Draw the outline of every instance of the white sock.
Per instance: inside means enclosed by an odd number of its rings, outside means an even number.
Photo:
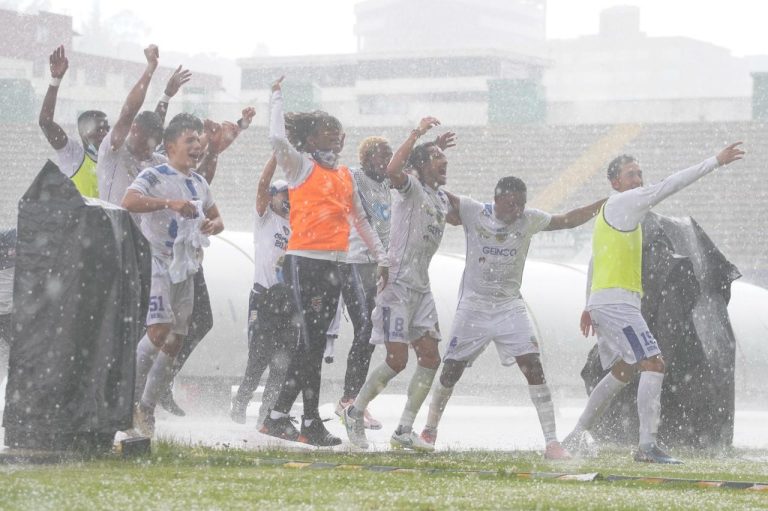
[[[303,423],[304,427],[310,427],[314,419],[313,418],[305,419],[307,418],[303,419]]]
[[[617,379],[610,371],[597,385],[593,390],[589,397],[588,402],[576,426],[576,430],[589,430],[602,415],[607,407],[613,399],[627,384]]]
[[[160,349],[152,343],[146,333],[137,345],[136,354],[135,399],[138,402],[143,394],[149,372]]]
[[[448,401],[452,394],[454,387],[446,387],[439,381],[438,381],[432,393],[432,399],[430,404],[426,423],[426,427],[432,429],[437,429],[439,423]]]
[[[157,402],[167,389],[170,382],[173,376],[173,364],[175,358],[162,351],[160,351],[157,355],[148,375],[147,382],[141,400],[141,404],[147,408],[154,409]]]
[[[386,362],[382,362],[379,366],[374,369],[369,375],[354,402],[349,412],[351,416],[358,418],[363,416],[364,412],[368,405],[387,385],[398,373],[391,368]]]
[[[639,444],[643,446],[655,445],[658,426],[660,418],[660,400],[664,375],[663,373],[647,371],[642,371],[640,377],[637,395],[637,408],[639,420]]]
[[[545,383],[538,385],[529,385],[528,387],[531,399],[536,409],[544,436],[546,444],[557,440],[555,414],[549,386]]]
[[[408,388],[408,398],[400,420],[398,430],[402,433],[407,433],[411,431],[415,418],[430,390],[438,369],[432,369],[418,365],[412,378]]]
[[[269,414],[269,418],[275,420],[289,416],[288,413],[285,413],[274,410],[271,410]]]

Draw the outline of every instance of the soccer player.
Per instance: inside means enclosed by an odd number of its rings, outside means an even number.
[[[157,46],[151,45],[144,50],[147,66],[143,74],[128,94],[117,121],[104,139],[99,148],[96,170],[98,181],[99,198],[114,204],[120,204],[127,188],[143,168],[164,163],[167,159],[154,151],[161,141],[163,133],[163,123],[161,117],[156,112],[148,111],[139,112],[143,104],[150,81],[158,65],[159,53]]]
[[[385,345],[387,353],[385,362],[371,372],[352,405],[345,410],[344,418],[350,442],[359,448],[368,448],[363,419],[365,408],[407,364],[409,345],[414,347],[418,365],[408,388],[408,399],[399,424],[391,438],[392,447],[428,451],[434,450],[434,446],[424,441],[412,431],[413,421],[428,393],[440,362],[438,347],[440,336],[436,309],[430,286],[428,271],[429,264],[441,241],[449,212],[453,216],[449,221],[456,223],[458,219],[450,207],[448,195],[439,188],[446,183],[447,158],[434,141],[415,146],[418,139],[440,122],[432,116],[423,119],[397,151],[385,170],[396,192],[392,205],[391,236],[388,255],[390,266],[389,281],[376,297],[376,306],[372,315],[373,328],[371,343]],[[404,171],[407,162],[414,169],[419,178]]]
[[[660,414],[660,399],[665,366],[659,347],[641,315],[642,275],[642,220],[653,206],[718,168],[741,159],[744,153],[737,142],[728,146],[715,156],[672,175],[656,184],[644,188],[642,171],[637,160],[633,156],[621,155],[610,162],[606,175],[617,194],[611,196],[601,209],[594,228],[587,305],[580,322],[581,330],[585,336],[597,334],[597,343],[602,366],[610,371],[594,388],[574,430],[567,436],[563,443],[570,450],[578,449],[585,433],[596,423],[617,393],[640,371],[637,399],[639,422],[639,446],[635,454],[635,461],[658,463],[681,463],[657,447],[656,437]]]
[[[152,254],[152,276],[146,334],[137,346],[136,394],[139,398],[133,424],[142,433],[150,437],[154,432],[154,409],[160,395],[166,388],[172,373],[173,360],[181,348],[183,337],[187,334],[194,296],[192,274],[188,270],[201,261],[204,242],[200,237],[218,234],[223,230],[223,223],[205,178],[193,172],[200,155],[201,147],[199,140],[203,130],[203,122],[188,113],[175,117],[165,130],[164,142],[168,155],[168,163],[144,169],[126,191],[122,204],[127,210],[140,216],[142,232],[149,242]],[[176,266],[184,267],[184,272],[173,271]]]
[[[8,361],[11,338],[11,315],[13,307],[13,284],[15,271],[16,251],[16,228],[6,230],[0,230],[0,389],[4,390],[4,381],[7,375]]]
[[[351,225],[355,226],[382,269],[378,272],[386,280],[386,258],[380,241],[367,221],[354,179],[347,167],[338,164],[338,156],[343,146],[344,135],[341,123],[325,112],[297,113],[283,116],[282,77],[272,85],[270,140],[279,166],[284,170],[289,185],[291,234],[284,263],[285,280],[291,289],[300,324],[301,341],[289,367],[287,377],[276,403],[260,429],[262,433],[293,441],[300,441],[314,445],[338,445],[342,441],[328,432],[319,416],[318,406],[323,356],[326,343],[326,333],[337,308],[340,291],[339,263],[346,260]],[[305,409],[300,432],[292,424],[289,411],[301,391]]]
[[[54,121],[54,115],[60,83],[68,69],[68,60],[63,46],[58,46],[49,57],[51,81],[45,96],[39,116],[39,125],[49,143],[57,153],[59,169],[70,178],[84,197],[99,197],[96,170],[96,164],[99,147],[110,129],[106,113],[95,110],[88,110],[78,116],[77,125],[80,141],[68,137],[62,127]]]
[[[191,354],[213,326],[213,316],[202,264],[199,270],[194,276],[194,301],[193,310],[187,335],[180,351],[174,359],[173,377],[169,382],[168,387],[158,400],[161,407],[176,416],[185,416],[185,412],[175,401],[172,389],[175,377],[181,370]],[[235,123],[226,121],[219,123],[208,120],[204,120],[204,132],[201,138],[202,154],[196,170],[210,185],[216,173],[219,154],[229,147],[244,129],[248,129],[256,110],[252,107],[247,107],[242,110],[242,117]],[[157,108],[164,103],[162,99]]]
[[[604,200],[558,215],[551,215],[539,210],[526,208],[527,190],[524,181],[512,176],[507,176],[499,180],[495,187],[493,203],[485,204],[464,196],[452,198],[452,205],[459,215],[466,236],[467,256],[459,293],[459,300],[441,375],[433,391],[426,427],[421,434],[422,441],[435,445],[439,420],[456,384],[465,370],[486,348],[491,341],[495,343],[502,365],[507,366],[517,364],[527,381],[531,399],[537,411],[545,439],[545,458],[566,459],[571,457],[557,442],[554,406],[541,363],[538,343],[520,291],[524,267],[531,239],[537,232],[571,228],[581,225],[595,216]]]
[[[265,369],[269,366],[269,374],[261,404],[258,423],[260,425],[268,412],[274,405],[279,391],[284,381],[291,355],[298,343],[299,331],[293,320],[294,311],[289,290],[284,281],[283,264],[286,249],[290,236],[288,183],[283,180],[272,181],[277,164],[273,155],[265,166],[259,179],[256,198],[254,230],[254,254],[255,270],[249,304],[248,327],[249,339],[248,362],[243,379],[233,400],[230,416],[236,423],[245,423],[247,407]]]
[[[364,382],[368,372],[370,361],[375,345],[370,343],[372,329],[371,314],[375,306],[376,286],[376,264],[354,227],[350,234],[350,244],[346,263],[340,265],[342,277],[342,295],[353,324],[354,338],[348,355],[343,394],[336,408],[336,414],[343,417],[343,410],[352,404]],[[352,171],[367,216],[386,251],[389,245],[390,229],[391,187],[386,171],[394,153],[387,139],[374,136],[362,140],[358,150],[360,167]],[[442,151],[455,145],[455,133],[447,132],[436,138],[435,142]],[[364,414],[365,429],[379,429],[383,426],[365,409]]]

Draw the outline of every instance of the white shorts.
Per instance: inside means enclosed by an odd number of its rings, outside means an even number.
[[[385,342],[411,343],[427,334],[438,342],[440,338],[437,313],[435,303],[431,292],[421,293],[396,284],[388,284],[376,297],[376,304],[371,317],[373,328],[370,343],[375,344],[381,344]]]
[[[522,300],[516,300],[512,309],[506,308],[501,310],[481,311],[458,309],[454,318],[449,344],[443,360],[466,362],[469,366],[484,351],[490,342],[494,342],[502,365],[509,366],[516,364],[516,357],[539,352],[539,346],[525,305]]]
[[[589,311],[598,341],[598,351],[603,369],[609,369],[620,359],[629,364],[634,364],[642,360],[661,354],[658,344],[649,329],[639,309],[627,304],[611,304],[597,306]]]
[[[194,301],[194,280],[191,276],[182,282],[175,284],[171,282],[170,275],[168,271],[168,263],[163,259],[152,256],[152,273],[149,305],[146,322],[147,326],[157,324],[171,324],[171,331],[176,334],[183,335],[187,334]]]

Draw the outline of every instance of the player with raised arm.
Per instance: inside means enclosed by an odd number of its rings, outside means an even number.
[[[260,431],[271,436],[318,445],[337,445],[342,441],[328,432],[319,416],[318,408],[323,356],[326,343],[326,333],[337,308],[340,292],[339,263],[346,260],[351,225],[355,226],[373,255],[373,259],[381,266],[380,274],[386,279],[386,257],[380,241],[368,222],[352,175],[347,167],[338,164],[338,156],[343,146],[344,135],[341,122],[324,112],[299,113],[284,115],[280,77],[272,86],[270,129],[270,141],[278,163],[285,173],[289,188],[291,233],[284,264],[285,279],[291,290],[300,325],[301,341],[289,367],[286,379],[274,408],[265,420]],[[292,424],[289,411],[301,391],[305,409],[300,432]]]
[[[233,400],[230,416],[236,423],[245,423],[247,407],[265,369],[269,366],[269,374],[262,399],[258,422],[259,426],[276,401],[278,393],[285,379],[292,352],[297,345],[299,331],[293,320],[294,309],[288,286],[284,283],[283,266],[286,248],[290,237],[288,183],[283,180],[272,181],[277,164],[273,155],[263,169],[257,188],[253,237],[255,270],[249,303],[248,326],[249,349],[247,365],[243,379]]]
[[[150,243],[152,258],[152,276],[146,334],[139,343],[137,349],[136,393],[137,401],[133,427],[150,437],[154,432],[154,410],[161,393],[167,388],[167,382],[172,376],[173,360],[178,353],[188,328],[194,297],[193,276],[202,259],[202,247],[206,245],[204,237],[220,233],[223,229],[223,223],[205,178],[193,172],[200,155],[201,147],[199,140],[203,130],[203,122],[188,113],[174,119],[165,130],[164,141],[168,154],[168,163],[144,169],[129,187],[122,201],[122,206],[141,217],[141,231]]]
[[[361,448],[369,447],[364,430],[363,414],[368,405],[407,364],[409,346],[413,347],[417,357],[417,367],[408,388],[408,398],[398,426],[391,438],[392,447],[426,451],[434,451],[434,446],[422,440],[412,430],[414,419],[428,393],[440,362],[438,344],[440,340],[437,313],[429,282],[428,267],[442,239],[444,228],[450,210],[449,196],[439,188],[446,183],[447,158],[434,141],[415,146],[418,139],[440,122],[432,117],[425,117],[397,151],[387,167],[387,174],[396,192],[392,205],[390,244],[388,254],[390,269],[389,280],[376,297],[376,306],[372,315],[373,329],[371,343],[385,345],[387,353],[386,360],[371,372],[352,405],[345,410],[344,418],[350,443]],[[416,171],[418,177],[404,171],[407,163]],[[459,221],[454,215],[452,222]]]
[[[350,245],[346,263],[341,265],[343,303],[347,308],[353,325],[354,335],[347,360],[343,394],[336,408],[336,414],[343,418],[344,409],[352,404],[366,379],[372,354],[375,346],[370,341],[372,330],[371,314],[374,308],[377,289],[375,274],[376,263],[354,227],[350,234]],[[391,185],[385,171],[394,154],[387,139],[371,135],[362,141],[358,150],[360,167],[352,171],[369,221],[382,242],[384,249],[388,250],[390,233]],[[436,138],[435,143],[443,150],[454,146],[455,133],[447,132]],[[366,409],[364,413],[364,424],[367,429],[379,429],[383,426]]]
[[[538,343],[520,290],[524,268],[531,239],[537,232],[574,228],[595,217],[604,200],[558,215],[552,215],[536,209],[526,208],[527,189],[523,180],[507,175],[496,184],[493,203],[482,203],[467,197],[451,197],[452,205],[458,213],[465,233],[467,252],[457,308],[441,374],[434,387],[426,425],[421,435],[422,440],[434,445],[441,416],[456,384],[464,372],[491,342],[495,343],[502,365],[507,366],[517,364],[527,381],[530,397],[536,409],[545,439],[545,457],[551,459],[567,459],[571,456],[560,445],[557,439],[554,408],[540,359]]]
[[[77,119],[79,141],[69,137],[59,124],[54,121],[54,115],[60,83],[67,71],[69,63],[63,46],[58,46],[49,57],[51,81],[44,98],[39,117],[39,125],[49,143],[57,153],[59,169],[70,178],[83,196],[99,198],[96,169],[99,147],[110,129],[106,113],[96,110],[88,110],[80,114]]]
[[[564,440],[563,445],[573,451],[580,447],[583,436],[600,418],[607,407],[620,390],[626,386],[637,371],[641,372],[637,394],[637,408],[639,419],[639,446],[635,455],[635,461],[658,463],[681,463],[658,448],[656,438],[661,408],[660,403],[665,367],[661,352],[641,313],[642,281],[642,220],[652,207],[718,168],[741,159],[744,154],[739,142],[728,146],[716,155],[672,175],[658,183],[647,187],[643,186],[642,171],[635,157],[624,155],[615,158],[608,167],[607,176],[615,192],[601,208],[593,232],[587,306],[581,317],[581,330],[585,336],[597,334],[597,343],[602,366],[610,371],[594,388],[574,430]]]
[[[147,65],[141,77],[129,92],[116,123],[105,137],[99,149],[96,170],[98,181],[99,198],[114,204],[120,204],[127,189],[142,169],[158,164],[165,163],[166,158],[155,151],[163,136],[163,123],[160,115],[152,111],[139,112],[144,102],[151,79],[158,65],[159,53],[157,46],[151,45],[144,50]]]

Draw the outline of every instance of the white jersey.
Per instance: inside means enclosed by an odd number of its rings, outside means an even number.
[[[273,211],[268,205],[264,215],[260,216],[255,212],[253,236],[254,244],[254,275],[253,282],[266,288],[270,288],[276,284],[283,282],[282,267],[287,245],[290,235],[290,224],[288,219],[282,217]]]
[[[203,212],[214,206],[214,202],[208,185],[204,178],[195,172],[191,172],[187,175],[166,164],[155,166],[143,170],[128,188],[149,197],[177,200],[201,200]],[[180,214],[170,209],[164,209],[159,211],[139,214],[142,232],[150,243],[153,256],[166,257],[172,257],[174,243],[180,222],[183,218]]]
[[[68,137],[68,141],[64,147],[56,151],[58,162],[58,167],[68,178],[72,178],[82,165],[85,157],[85,151],[81,142],[75,140],[71,137]]]
[[[374,231],[379,238],[385,251],[388,249],[390,231],[391,185],[388,179],[379,182],[367,176],[362,169],[353,169],[352,175],[357,185],[357,189],[368,220]],[[360,263],[372,263],[377,262],[354,225],[350,225],[349,247],[347,255],[347,262],[355,264]]]
[[[425,294],[430,290],[428,271],[429,265],[442,239],[447,213],[450,207],[446,193],[424,185],[415,176],[407,175],[408,182],[394,194],[391,211],[391,229],[388,256],[390,268],[389,273],[389,281]]]
[[[460,286],[458,308],[477,311],[514,308],[516,301],[521,297],[520,290],[525,263],[532,236],[550,225],[551,215],[540,210],[526,209],[521,217],[511,224],[504,223],[495,217],[493,204],[484,204],[463,195],[460,199],[459,212],[465,233],[467,249],[465,267]]]
[[[125,141],[117,151],[112,151],[110,142],[112,135],[111,129],[100,145],[96,170],[98,180],[99,198],[112,204],[121,205],[125,192],[143,169],[168,162],[167,157],[155,152],[148,161],[139,161],[129,151]]]

